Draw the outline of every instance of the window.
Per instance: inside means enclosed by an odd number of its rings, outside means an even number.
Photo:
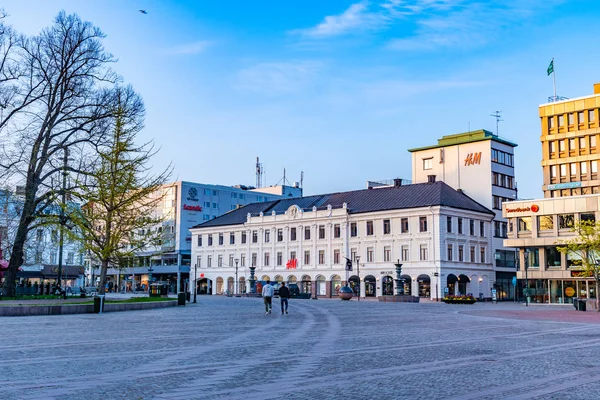
[[[319,265],[323,265],[325,262],[325,251],[323,250],[319,250],[318,255],[318,261]]]
[[[548,125],[550,129],[554,128],[554,119],[551,115],[549,118],[548,116]]]
[[[335,249],[334,251],[333,258],[333,263],[335,264],[339,264],[340,262],[340,251],[339,249]]]
[[[209,195],[211,194],[211,190],[209,189],[204,189],[204,195]]]
[[[588,119],[590,123],[595,121],[595,114],[594,110],[588,110]]]
[[[296,241],[297,239],[297,228],[294,227],[290,229],[290,241]]]
[[[497,250],[495,254],[495,259],[496,267],[514,268],[516,265],[515,259],[516,260],[514,251]]]
[[[420,247],[420,260],[422,261],[426,261],[428,258],[428,252],[427,245],[423,244],[421,244]]]
[[[409,261],[409,248],[407,245],[403,245],[401,248],[401,257],[402,261]]]
[[[590,136],[590,146],[591,148],[595,148],[596,146],[596,137],[597,136],[594,135]]]
[[[577,173],[577,164],[575,163],[570,163],[570,174],[571,176],[575,176]]]
[[[570,125],[574,125],[574,115],[573,113],[569,113],[568,116],[568,124]],[[574,139],[572,139],[573,141],[574,143]]]
[[[565,140],[560,140],[559,143],[559,150],[560,152],[564,152],[566,149],[565,144]]]
[[[358,250],[354,248],[352,249],[351,250],[351,260],[356,261],[357,251]]]
[[[310,263],[310,251],[306,250],[304,253],[304,265],[309,265]]]
[[[212,190],[212,195],[215,196],[219,193],[218,192],[217,190]]]
[[[224,256],[220,255],[218,257],[218,263],[217,265],[218,267],[222,267],[223,265],[223,257]]]
[[[463,234],[463,218],[458,218],[458,234]]]
[[[432,169],[433,159],[434,158],[426,158],[428,159],[423,159],[423,170],[428,170]]]
[[[585,122],[584,119],[584,113],[585,112],[581,111],[579,112],[578,113],[578,122],[579,124],[583,124]]]
[[[373,247],[369,247],[368,249],[367,247],[367,262],[373,262],[374,260],[374,251]]]
[[[290,254],[290,259],[291,259],[295,260],[296,258],[296,253],[295,251],[291,251]]]
[[[277,232],[277,240],[278,242],[282,242],[283,240],[283,229],[278,229]]]
[[[257,243],[258,241],[258,231],[254,230],[253,232],[252,230],[252,243]]]
[[[573,227],[574,225],[574,214],[562,214],[558,216],[558,224],[559,229],[569,229]]]
[[[464,247],[463,245],[459,245],[458,248],[458,261],[464,261]]]
[[[244,244],[247,242],[247,235],[245,231],[244,230],[241,234],[241,243]]]
[[[207,266],[208,268],[212,267],[212,256],[208,255],[210,256],[207,256]]]
[[[217,209],[218,207],[218,203],[212,203],[212,207],[213,209]]]
[[[556,165],[552,165],[551,167],[550,165],[550,177],[552,178],[556,178],[558,176],[557,173],[557,167]]]
[[[264,241],[265,243],[269,243],[270,241],[270,229],[266,229],[264,232]]]
[[[587,174],[587,163],[585,162],[581,162],[580,165],[580,169],[581,175],[583,175]]]
[[[475,246],[471,246],[470,249],[470,261],[472,262],[476,262],[475,255]]]
[[[420,232],[427,232],[427,217],[419,217],[419,228]]]
[[[304,235],[304,239],[306,240],[310,240],[311,236],[311,232],[310,227],[305,227]]]
[[[198,235],[197,240],[197,246],[200,247],[202,246],[202,235]]]
[[[558,126],[560,127],[564,126],[564,115],[558,115]]]
[[[549,147],[550,153],[555,153],[556,151],[556,146],[555,141],[550,141],[549,143]]]
[[[219,233],[219,245],[223,245],[224,243],[224,237],[223,233]]]
[[[251,256],[251,266],[256,267],[257,263],[257,253],[252,253]]]
[[[246,254],[244,253],[245,254],[241,254],[240,259],[240,264],[243,268],[244,267],[246,266]]]
[[[485,263],[486,261],[486,251],[485,247],[481,247],[480,250],[480,261],[481,263]]]
[[[230,234],[230,245],[236,244],[235,243],[235,234],[236,233],[232,232]]]
[[[479,230],[480,228],[479,234],[480,232],[480,237],[485,237],[485,225],[484,221],[480,221],[480,225]]]
[[[277,266],[282,266],[283,259],[282,252],[277,252],[276,256],[277,258],[276,260]]]
[[[537,216],[538,220],[538,230],[540,231],[544,231],[553,230],[553,216],[547,215]]]
[[[229,266],[233,266],[234,264],[234,257],[235,256],[231,255],[229,257]]]
[[[560,167],[560,176],[562,177],[566,177],[567,173],[567,165],[565,164],[561,164]]]
[[[341,228],[339,224],[335,224],[334,226],[333,233],[333,237],[336,238],[340,238],[341,236]]]
[[[447,227],[447,232],[450,233],[452,232],[452,217],[448,215],[446,223]]]
[[[409,227],[408,218],[401,218],[401,233],[408,233],[409,231]]]
[[[204,204],[204,208],[208,208],[206,209],[210,208],[211,203],[210,202],[206,202],[205,200]]]
[[[368,236],[373,235],[373,221],[367,221],[366,224],[366,235]]]
[[[208,237],[208,246],[212,246],[213,242],[212,234],[209,234]]]
[[[549,268],[560,268],[561,264],[561,255],[557,248],[558,247],[546,247],[545,250],[546,262],[546,266]],[[528,255],[531,256],[531,254]]]
[[[391,259],[391,249],[389,246],[385,246],[387,247],[384,247],[384,252],[383,256],[384,262],[389,262]]]
[[[593,223],[594,221],[595,223],[595,214],[593,213],[584,213],[580,215],[580,221],[584,222],[584,221]]]
[[[391,232],[391,222],[389,219],[385,219],[384,221],[383,219],[383,234],[390,234]]]
[[[269,266],[270,262],[270,254],[269,252],[265,252],[264,255],[264,264],[265,266]]]
[[[237,193],[231,193],[231,197],[235,199],[237,199]]]
[[[319,231],[319,239],[325,239],[325,227],[324,225],[320,225],[319,228],[318,233]]]
[[[592,174],[596,174],[598,171],[597,165],[597,161],[596,160],[592,160],[594,161],[591,161],[591,172]]]
[[[531,232],[531,217],[519,217],[518,220],[518,231],[521,232]]]
[[[469,233],[472,237],[475,233],[474,229],[474,221],[475,220],[471,219],[469,221]]]
[[[453,246],[452,244],[448,244],[447,247],[447,259],[448,261],[452,261],[453,259]]]
[[[351,223],[350,227],[351,233],[351,237],[356,237],[357,235],[357,223]]]

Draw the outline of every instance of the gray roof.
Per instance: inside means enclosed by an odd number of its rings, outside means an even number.
[[[290,206],[296,205],[302,209],[310,211],[313,207],[322,208],[330,205],[334,208],[340,208],[346,202],[349,214],[354,214],[389,210],[419,208],[433,206],[442,206],[494,215],[494,212],[469,197],[463,193],[454,189],[442,181],[430,183],[413,184],[401,186],[362,190],[284,199],[258,203],[252,203],[222,215],[216,218],[193,227],[198,228],[242,224],[246,222],[247,214],[258,215],[261,211],[265,214],[274,212],[281,214],[287,211]]]

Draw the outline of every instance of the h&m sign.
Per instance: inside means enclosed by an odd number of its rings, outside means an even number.
[[[481,152],[476,152],[478,153],[469,153],[464,160],[464,166],[468,166],[478,164],[480,164],[481,158]]]

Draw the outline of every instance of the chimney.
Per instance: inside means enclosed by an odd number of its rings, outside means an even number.
[[[426,176],[428,177],[428,183],[434,183],[436,180],[436,175],[430,175]]]
[[[392,181],[394,181],[394,187],[398,187],[402,186],[402,179],[398,178],[396,178]]]
[[[600,94],[600,83],[596,83],[595,85],[594,83],[594,94]]]

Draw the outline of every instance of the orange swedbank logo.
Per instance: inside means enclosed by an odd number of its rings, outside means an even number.
[[[539,211],[539,206],[535,204],[534,204],[529,207],[523,207],[511,208],[507,208],[506,211],[507,213],[518,212],[530,212],[528,211],[534,212],[534,213]]]

